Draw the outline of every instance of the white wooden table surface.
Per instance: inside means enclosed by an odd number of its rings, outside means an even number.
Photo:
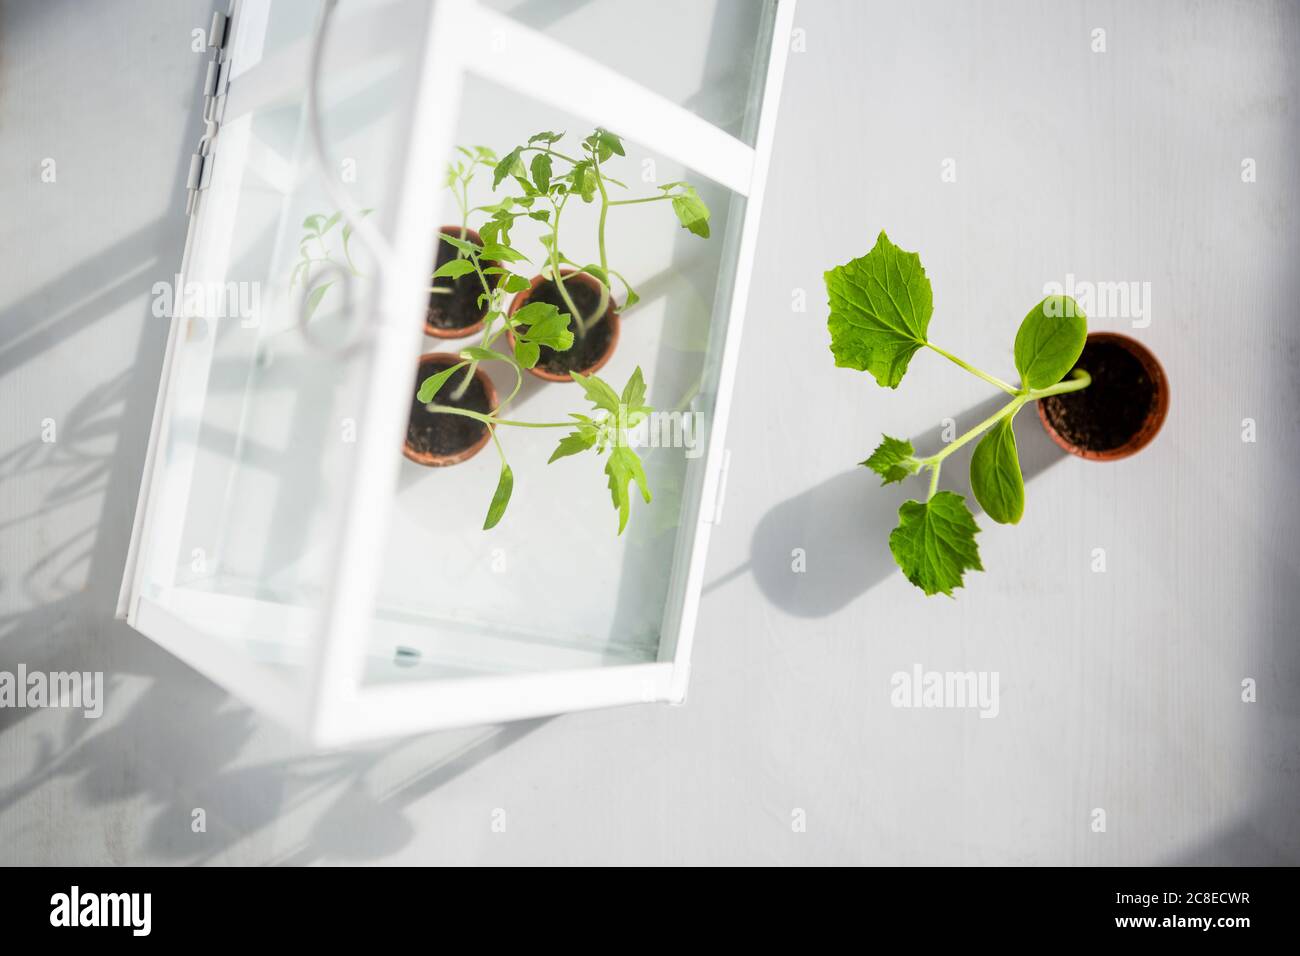
[[[111,706],[99,722],[56,711],[0,711],[0,862],[443,862],[1300,863],[1300,588],[1296,467],[1300,467],[1298,141],[1300,8],[1291,3],[802,2],[784,95],[729,444],[732,457],[724,523],[715,531],[689,701],[684,708],[633,708],[429,737],[332,757],[303,757],[293,741],[111,617],[166,330],[149,315],[151,282],[170,278],[184,237],[181,191],[202,57],[189,51],[190,29],[207,24],[209,2],[14,3],[0,9],[0,408],[0,666],[106,670]],[[1150,282],[1149,325],[1099,317],[1093,327],[1130,331],[1156,350],[1173,383],[1171,415],[1155,445],[1126,463],[1100,465],[1062,458],[1025,413],[1017,426],[1029,478],[1025,519],[1016,529],[982,523],[984,567],[953,600],[924,598],[892,570],[885,545],[899,497],[856,466],[885,431],[936,445],[945,416],[964,423],[990,407],[991,390],[933,355],[919,356],[896,393],[830,362],[821,272],[868,249],[880,229],[921,254],[935,288],[935,341],[1007,377],[1015,325],[1051,281]],[[919,664],[926,670],[998,672],[999,715],[890,707],[890,675]],[[44,418],[61,422],[58,444],[39,441]],[[58,183],[41,183],[42,159],[57,159]],[[206,810],[207,832],[192,832],[194,808]],[[1244,679],[1256,681],[1256,702],[1242,702]],[[1254,420],[1257,441],[1243,442],[1243,419]],[[961,490],[961,466],[944,479]]]

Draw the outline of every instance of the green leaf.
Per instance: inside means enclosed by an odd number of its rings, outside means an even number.
[[[530,165],[534,184],[540,192],[545,193],[549,191],[552,171],[551,157],[545,153],[536,153],[533,158]]]
[[[475,361],[501,361],[510,362],[510,357],[498,351],[487,348],[475,346],[471,346],[461,350],[460,355],[465,358]]]
[[[417,393],[417,400],[424,404],[430,403],[449,378],[459,370],[464,368],[467,363],[462,362],[432,375],[424,380]]]
[[[444,233],[439,233],[440,239],[458,250],[467,254],[481,252],[481,247],[475,243],[469,240],[462,239],[456,236],[451,236]]]
[[[592,202],[597,188],[597,181],[596,174],[589,160],[582,160],[573,166],[566,178],[571,183],[572,191],[580,195],[584,202]]]
[[[940,491],[924,503],[909,499],[899,509],[900,525],[890,534],[889,545],[896,562],[911,583],[920,588],[928,595],[943,593],[951,596],[953,588],[962,587],[964,572],[968,570],[983,570],[974,536],[980,530],[961,496],[949,491]]]
[[[571,377],[583,388],[587,398],[599,409],[607,411],[611,414],[617,416],[619,409],[620,400],[619,396],[610,386],[597,376],[585,376],[576,372],[570,372]]]
[[[524,369],[531,369],[535,367],[540,358],[540,346],[535,343],[527,341],[521,338],[516,338],[514,350],[515,361]]]
[[[926,342],[927,329],[933,310],[932,289],[918,255],[895,246],[882,230],[873,249],[864,256],[824,273],[830,304],[829,328],[836,365],[870,372],[881,386],[896,388],[906,372],[911,358]]]
[[[353,228],[352,224],[346,223],[342,231],[342,241],[344,257],[351,263],[351,258],[349,248],[349,242],[353,232]],[[366,208],[359,211],[359,218],[364,218],[373,212],[373,208]]]
[[[509,246],[498,243],[489,243],[484,245],[480,253],[481,258],[496,262],[512,262],[526,260],[526,256]]]
[[[473,273],[475,269],[473,263],[468,259],[458,258],[447,261],[433,273],[432,278],[448,278],[455,279],[465,275]]]
[[[622,307],[623,311],[629,309],[640,301],[640,297],[630,285],[622,274],[614,270],[610,270],[612,274],[618,277],[624,288],[625,292],[625,300]]]
[[[611,448],[605,467],[613,504],[619,515],[619,535],[625,529],[630,512],[630,503],[629,484],[634,480],[641,492],[644,501],[648,503],[652,500],[645,473],[639,458],[632,448],[620,444]]]
[[[329,231],[334,225],[338,223],[342,215],[341,211],[326,219],[319,231],[322,236]]]
[[[883,485],[901,481],[919,470],[920,464],[914,457],[914,449],[911,443],[885,435],[882,441],[868,458],[861,463],[881,476]]]
[[[521,292],[529,289],[531,285],[530,281],[522,276],[512,273],[506,275],[501,281],[501,287],[505,292],[513,294]]]
[[[573,332],[569,328],[570,317],[568,313],[561,313],[554,305],[539,302],[526,304],[513,317],[519,326],[527,326],[517,333],[517,338],[541,346],[545,346],[557,351],[566,351],[571,348],[574,340]]]
[[[557,133],[548,131],[535,134],[529,138],[528,145],[539,143],[546,145],[551,145],[563,138],[564,133]]]
[[[639,365],[634,371],[625,386],[621,396],[621,401],[628,411],[629,415],[633,413],[642,411],[645,407],[646,388],[642,371]]]
[[[583,266],[579,271],[589,274],[596,278],[609,289],[609,279],[607,273],[597,264],[588,264]]]
[[[686,191],[672,197],[671,203],[674,211],[681,225],[693,234],[708,239],[710,235],[709,223],[710,211],[693,187],[682,183]]]
[[[587,148],[596,153],[599,161],[603,163],[614,155],[624,156],[625,152],[621,139],[616,135],[602,128],[598,128],[595,132],[584,140],[584,144]]]
[[[1021,520],[1024,508],[1024,487],[1012,419],[1008,417],[1003,419],[981,439],[970,461],[970,479],[974,496],[989,517],[1000,524],[1016,524]]]
[[[523,167],[520,158],[522,147],[517,147],[499,160],[494,168],[493,182],[494,191],[506,177],[516,173]]]
[[[499,481],[492,500],[482,530],[488,530],[496,526],[504,514],[513,490],[513,476],[511,468],[503,461]]]
[[[325,220],[324,216],[320,214],[315,214],[307,217],[303,220],[302,227],[315,233],[319,234],[321,225]]]
[[[597,430],[589,424],[579,424],[573,432],[563,437],[548,461],[548,465],[559,459],[580,453],[589,449],[595,444],[597,437]]]
[[[1024,385],[1030,388],[1046,388],[1059,382],[1075,365],[1085,345],[1087,330],[1086,317],[1074,299],[1067,296],[1054,295],[1046,297],[1028,313],[1017,332],[1014,349],[1015,363]]]
[[[328,289],[334,284],[333,279],[313,289],[308,296],[306,303],[306,316],[309,320],[314,315]]]

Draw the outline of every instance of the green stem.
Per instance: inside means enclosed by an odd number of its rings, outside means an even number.
[[[1004,406],[984,420],[957,438],[936,454],[920,460],[922,466],[934,468],[955,451],[1009,415],[1013,415],[1030,399],[1026,394],[1019,394]]]
[[[941,464],[948,456],[1004,419],[1013,418],[1024,405],[1045,397],[1079,391],[1089,386],[1091,382],[1091,375],[1083,369],[1075,369],[1069,379],[1042,389],[1022,389],[1014,391],[1012,400],[950,443],[942,450],[929,457],[918,459],[919,469],[930,468],[931,474],[928,497],[932,498],[937,490]]]
[[[573,422],[536,423],[502,419],[465,409],[460,409],[449,406],[432,404],[427,407],[432,412],[459,415],[477,420],[492,427],[499,425],[530,428],[568,428],[573,427]]]
[[[1019,394],[1019,390],[998,378],[975,367],[943,349],[927,341],[925,345],[934,351],[948,359],[957,365],[1003,391],[1013,395]]]
[[[1043,389],[1030,390],[1026,393],[1029,401],[1036,400],[1053,395],[1064,394],[1081,390],[1091,385],[1091,375],[1084,369],[1074,369],[1072,373],[1072,379],[1061,382]]]
[[[552,240],[549,252],[554,281],[562,299],[569,309],[580,337],[585,338],[587,330],[586,322],[574,303],[564,283],[561,273],[559,258],[559,223],[564,204],[552,202],[554,216],[552,222]]]
[[[606,222],[608,210],[611,205],[598,159],[594,153],[592,159],[598,187],[602,200],[598,223],[598,246],[600,265],[604,278],[600,279],[601,291],[600,299],[596,308],[593,321],[600,321],[604,316],[609,304],[611,290],[608,283],[609,277],[606,244]]]
[[[609,202],[609,205],[625,205],[652,202],[666,200],[674,198],[674,194],[669,193],[665,193],[661,195],[633,199],[615,200]]]

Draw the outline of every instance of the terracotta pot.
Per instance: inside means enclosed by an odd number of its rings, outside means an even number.
[[[608,341],[600,355],[589,361],[585,366],[572,370],[584,375],[590,375],[604,366],[612,356],[617,346],[620,334],[621,321],[612,295],[601,323],[607,325],[610,333]],[[564,278],[567,286],[582,285],[599,295],[602,283],[590,274],[571,269],[562,269],[561,274]],[[508,312],[513,315],[529,302],[534,292],[544,283],[550,281],[541,275],[536,275],[531,281],[529,289],[517,293]],[[572,382],[569,372],[557,373],[538,367],[527,370],[542,380],[557,382]],[[515,344],[514,331],[508,331],[507,335],[512,351]],[[557,306],[563,311],[569,311],[563,304]],[[575,339],[574,349],[579,345]]]
[[[1070,454],[1092,461],[1112,461],[1122,459],[1137,453],[1149,444],[1160,430],[1167,415],[1170,399],[1170,389],[1165,371],[1157,359],[1142,343],[1126,335],[1110,332],[1093,332],[1088,334],[1084,352],[1090,344],[1104,344],[1118,346],[1131,355],[1141,364],[1154,389],[1154,396],[1150,408],[1138,429],[1122,445],[1102,450],[1096,450],[1079,445],[1062,436],[1050,422],[1043,400],[1037,402],[1039,419],[1048,435],[1056,444]],[[1080,367],[1087,368],[1081,356]]]
[[[426,310],[425,335],[441,339],[459,339],[475,334],[482,329],[487,311],[487,302],[481,308],[477,306],[477,295],[483,292],[477,276],[471,274],[452,281],[454,288],[466,288],[470,304],[474,309],[478,319],[472,324],[451,328],[435,326],[431,320],[432,306]],[[439,256],[449,253],[454,257],[456,250],[449,244],[438,239],[435,254],[434,271],[443,263]],[[438,233],[461,239],[461,226],[442,226]],[[475,230],[466,228],[464,232],[464,239],[482,245],[481,236]],[[436,295],[441,299],[451,299],[452,296],[430,293],[430,300]],[[498,264],[483,259],[481,265],[485,268]]]
[[[457,464],[472,458],[487,444],[491,437],[491,428],[484,427],[481,436],[472,443],[461,449],[443,453],[417,450],[411,446],[409,435],[403,447],[404,456],[417,464],[433,467],[443,467]],[[464,360],[454,353],[429,352],[421,355],[415,387],[417,391],[425,379],[440,370],[460,363]],[[488,411],[497,407],[498,397],[493,382],[480,365],[475,372],[475,379],[483,388]],[[458,385],[464,370],[456,372],[440,391],[435,401],[447,405],[451,392]],[[473,420],[459,416],[440,414],[432,417],[469,422]],[[412,415],[422,408],[413,400]]]

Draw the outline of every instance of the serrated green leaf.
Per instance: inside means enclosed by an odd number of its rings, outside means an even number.
[[[873,249],[864,256],[831,270],[824,275],[830,302],[828,325],[836,365],[870,372],[881,386],[895,388],[903,378],[911,358],[926,342],[928,326],[933,310],[932,289],[918,255],[895,246],[882,230]]]
[[[548,465],[562,458],[578,454],[591,448],[595,444],[597,436],[597,430],[589,425],[581,425],[571,433],[563,437],[548,460]]]
[[[465,368],[467,363],[462,362],[445,369],[426,378],[421,384],[417,392],[417,400],[426,405],[431,402],[448,379],[459,370]]]
[[[1024,484],[1018,456],[1012,418],[1003,419],[983,437],[977,446],[970,463],[970,477],[973,494],[987,515],[1000,524],[1016,524],[1021,520],[1024,508]]]
[[[694,234],[703,238],[709,238],[710,234],[709,222],[710,211],[693,187],[683,184],[685,191],[673,197],[671,203],[674,211],[682,227]]]
[[[564,133],[557,133],[548,131],[535,134],[529,138],[528,143],[530,145],[537,143],[542,143],[545,145],[551,145],[563,138]]]
[[[1028,313],[1017,332],[1014,349],[1015,363],[1024,385],[1030,388],[1046,388],[1059,382],[1075,365],[1085,345],[1087,333],[1086,317],[1074,299],[1067,296],[1047,296]]]
[[[646,393],[646,388],[642,371],[639,365],[634,371],[625,386],[620,399],[622,403],[630,413],[639,411],[644,408]]]
[[[613,503],[619,515],[619,524],[618,533],[621,535],[626,526],[630,512],[630,501],[629,484],[635,480],[645,502],[649,503],[652,499],[643,467],[638,455],[631,448],[624,445],[616,445],[610,450],[605,469]]]
[[[555,306],[543,303],[529,303],[539,307],[536,311],[529,312],[529,307],[525,306],[516,313],[515,318],[521,325],[528,326],[518,331],[517,337],[522,340],[560,352],[568,351],[572,346],[575,338],[569,327],[570,319],[569,313],[560,313]]]
[[[513,488],[513,475],[510,466],[503,461],[498,484],[492,500],[482,530],[489,530],[497,525],[504,514],[509,502]]]
[[[447,261],[432,274],[432,278],[446,278],[455,279],[474,272],[474,264],[468,259],[458,258]]]
[[[914,457],[914,449],[912,443],[885,435],[882,441],[868,458],[861,463],[881,476],[883,485],[901,481],[919,470],[920,464]]]
[[[607,411],[611,414],[617,416],[619,409],[620,400],[618,395],[610,386],[597,376],[585,376],[577,372],[570,372],[571,376],[583,389],[588,399],[597,408]]]
[[[940,491],[924,503],[913,500],[906,501],[899,509],[900,525],[890,534],[889,545],[896,562],[909,581],[929,595],[941,593],[951,596],[953,589],[962,586],[964,573],[968,570],[983,570],[974,536],[980,530],[962,497],[950,491]]]

